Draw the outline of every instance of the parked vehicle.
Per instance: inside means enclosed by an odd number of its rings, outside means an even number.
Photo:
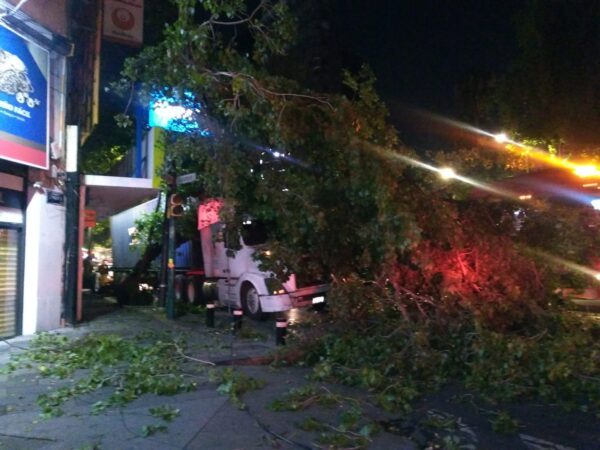
[[[219,219],[218,212],[222,203],[218,200],[209,200],[198,207],[198,226],[201,238],[205,277],[204,288],[205,297],[209,300],[216,300],[225,305],[243,308],[246,314],[255,319],[261,318],[264,313],[285,311],[297,307],[320,304],[325,301],[325,295],[329,288],[328,283],[313,283],[301,284],[295,275],[291,274],[287,281],[282,283],[269,272],[262,271],[258,266],[258,262],[254,257],[256,252],[261,251],[268,254],[269,250],[264,246],[267,240],[268,234],[263,224],[251,219],[245,221],[238,248],[235,252],[229,251],[224,232],[226,227]]]
[[[254,319],[261,319],[265,313],[282,312],[298,307],[323,304],[330,284],[321,282],[311,283],[302,282],[293,274],[282,284],[272,273],[261,270],[255,257],[256,252],[270,252],[265,246],[268,237],[268,233],[263,224],[251,219],[245,221],[242,235],[235,244],[226,242],[226,226],[219,218],[219,211],[222,205],[221,200],[213,199],[201,204],[198,209],[198,220],[199,240],[191,240],[177,247],[174,260],[176,272],[175,285],[175,296],[177,300],[196,303],[213,302],[234,308],[244,308],[245,314]],[[135,253],[130,250],[135,220],[144,213],[155,209],[156,199],[112,217],[111,230],[113,238],[113,266],[122,270],[135,264]]]

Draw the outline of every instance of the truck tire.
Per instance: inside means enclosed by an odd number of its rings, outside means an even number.
[[[187,298],[190,303],[196,305],[204,304],[207,302],[204,300],[203,289],[203,283],[201,278],[196,276],[188,276],[186,284],[187,284]]]
[[[186,284],[185,275],[175,275],[174,292],[175,302],[185,302],[187,298]]]
[[[260,321],[265,319],[265,315],[262,310],[260,303],[259,295],[257,290],[251,283],[247,282],[242,285],[241,294],[241,301],[243,310],[245,315],[254,320]]]

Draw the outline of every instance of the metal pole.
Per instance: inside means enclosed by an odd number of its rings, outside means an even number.
[[[215,326],[215,304],[211,302],[206,304],[206,326],[210,328],[214,328]]]
[[[167,288],[166,311],[168,319],[174,319],[175,317],[174,305],[175,289],[175,261],[174,263],[175,255],[175,221],[173,217],[168,217],[168,262],[167,267],[168,271],[167,284]]]
[[[78,241],[79,235],[78,231],[79,213],[78,215],[79,203],[78,195],[79,187],[79,174],[76,172],[67,172],[65,185],[66,189],[66,229],[65,252],[65,265],[64,308],[63,315],[66,322],[73,325],[76,321],[77,277],[78,279]]]
[[[159,278],[159,306],[163,307],[166,306],[168,278],[168,234],[169,236],[168,227],[168,194],[162,193],[160,199],[164,204],[163,223],[161,232],[162,236],[161,262]]]
[[[79,227],[77,251],[77,264],[78,268],[77,272],[76,291],[76,301],[75,308],[77,321],[81,321],[83,318],[83,256],[80,250],[84,244],[84,216],[86,193],[86,187],[81,185],[77,191],[79,193],[78,210],[78,227]],[[88,230],[90,237],[88,244],[88,249],[91,249],[91,228]]]
[[[232,326],[231,330],[233,334],[233,335],[237,335],[241,330],[242,329],[243,317],[243,310],[241,309],[235,308],[237,309],[233,309],[231,318],[232,322]]]
[[[276,318],[276,345],[285,345],[285,338],[287,334],[287,330],[288,322],[286,317],[282,316]]]

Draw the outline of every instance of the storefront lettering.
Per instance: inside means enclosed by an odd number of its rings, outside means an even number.
[[[0,100],[0,108],[13,112],[21,116],[29,119],[31,116],[30,112],[18,106],[13,105],[4,100]]]

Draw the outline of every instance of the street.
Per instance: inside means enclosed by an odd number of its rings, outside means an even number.
[[[72,339],[90,334],[120,336],[130,341],[142,332],[146,337],[158,332],[163,340],[166,333],[185,338],[188,342],[182,372],[195,380],[196,390],[168,396],[145,394],[124,405],[93,413],[93,405],[109,397],[112,388],[106,387],[73,398],[62,405],[63,415],[42,419],[37,401],[39,395],[73,383],[70,379],[45,378],[35,366],[3,375],[0,393],[0,449],[178,449],[339,448],[404,449],[426,448],[437,442],[443,448],[511,449],[600,449],[600,435],[597,430],[597,419],[592,415],[573,411],[568,413],[559,407],[526,402],[510,405],[492,405],[474,396],[460,386],[450,385],[417,401],[411,414],[393,414],[376,407],[369,392],[351,387],[319,382],[310,379],[311,368],[265,364],[276,352],[273,320],[257,323],[245,322],[243,326],[246,330],[235,338],[229,331],[229,319],[225,310],[217,311],[216,329],[206,329],[203,315],[190,314],[169,322],[161,310],[144,307],[116,309],[100,299],[87,299],[101,315],[75,328],[62,329],[58,332]],[[232,370],[263,382],[264,386],[244,393],[242,398],[246,408],[242,410],[211,377],[210,371]],[[11,357],[27,347],[30,338],[21,337],[3,343],[0,347],[0,362],[5,367]],[[518,424],[515,430],[497,428],[499,410],[509,411]],[[161,420],[149,411],[166,407],[178,410],[172,421]],[[71,379],[81,378],[89,371],[79,370]],[[216,366],[209,366],[198,361],[213,362]],[[315,421],[319,426],[306,426]]]

